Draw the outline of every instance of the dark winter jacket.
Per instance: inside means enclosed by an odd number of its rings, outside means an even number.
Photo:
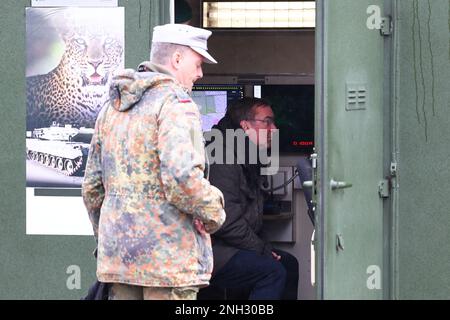
[[[215,234],[211,235],[213,248],[214,264],[213,275],[224,266],[229,259],[240,249],[253,251],[271,256],[272,248],[270,244],[262,240],[260,233],[262,226],[262,220],[264,196],[263,192],[260,187],[262,177],[260,175],[260,166],[253,164],[217,164],[211,163],[209,173],[210,183],[222,191],[225,201],[226,220],[222,226]],[[223,131],[226,129],[235,129],[227,117],[224,117],[214,128]],[[224,138],[224,148],[233,148],[233,145],[227,145]],[[237,157],[235,145],[234,149],[235,161]],[[247,143],[250,143],[247,138]]]

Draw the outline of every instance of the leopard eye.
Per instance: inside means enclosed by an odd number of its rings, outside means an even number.
[[[80,38],[76,38],[75,41],[77,44],[82,46],[86,45],[86,43],[84,39]]]
[[[113,43],[113,39],[109,37],[105,39],[104,43],[107,44],[112,44]]]

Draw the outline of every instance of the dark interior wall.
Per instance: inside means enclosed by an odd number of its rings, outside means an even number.
[[[286,74],[307,75],[314,75],[314,63],[315,48],[314,41],[314,31],[214,31],[208,43],[209,50],[219,63],[216,65],[204,65],[204,74],[253,74],[276,75]]]
[[[191,6],[192,12],[192,18],[189,24],[197,27],[201,27],[201,5],[199,0],[186,0],[187,3]]]

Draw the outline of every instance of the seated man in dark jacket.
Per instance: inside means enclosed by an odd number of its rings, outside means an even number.
[[[269,103],[261,99],[251,98],[244,98],[227,109],[227,113],[213,129],[217,129],[222,132],[224,161],[211,162],[209,174],[210,183],[220,189],[224,194],[226,219],[222,227],[212,237],[214,264],[211,286],[226,289],[235,289],[250,290],[248,299],[297,299],[298,273],[298,263],[295,257],[284,251],[273,249],[270,243],[264,241],[261,237],[260,232],[262,227],[264,194],[260,186],[264,177],[261,174],[261,165],[257,158],[252,162],[256,155],[249,155],[249,151],[254,150],[258,147],[268,149],[271,143],[271,131],[276,129],[273,112]],[[245,138],[245,151],[232,139],[227,139],[226,130],[231,130],[236,133],[240,131]],[[233,161],[224,158],[227,153],[235,155]]]

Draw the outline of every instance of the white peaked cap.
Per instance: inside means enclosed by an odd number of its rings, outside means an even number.
[[[158,42],[178,44],[188,46],[199,54],[203,56],[205,62],[214,64],[218,62],[207,52],[207,40],[212,33],[211,31],[205,29],[189,26],[191,25],[179,24],[168,24],[154,27],[152,42]]]

